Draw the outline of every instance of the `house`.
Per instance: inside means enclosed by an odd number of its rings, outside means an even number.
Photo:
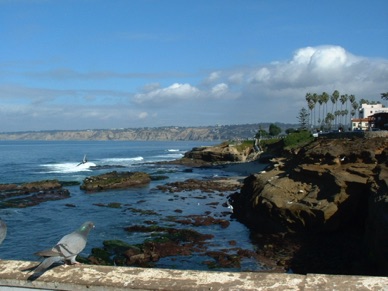
[[[385,116],[379,114],[388,114],[388,109],[381,103],[376,104],[362,104],[359,110],[359,118],[351,118],[351,127],[352,131],[359,130],[370,130],[374,128],[378,128],[382,129],[380,120]]]
[[[384,105],[380,103],[376,103],[378,104],[362,104],[360,109],[359,110],[359,118],[361,119],[368,118],[368,117],[373,115],[376,113],[380,113],[384,112],[388,113],[388,108],[384,107]]]
[[[351,129],[352,131],[363,130],[369,130],[369,118],[353,118],[351,121],[351,125],[352,125]]]
[[[369,117],[369,121],[371,129],[374,130],[388,130],[388,112],[378,112],[380,113],[375,113],[375,114]]]

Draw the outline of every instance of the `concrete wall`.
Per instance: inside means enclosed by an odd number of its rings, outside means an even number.
[[[0,290],[16,291],[36,289],[43,290],[87,290],[96,291],[105,290],[109,291],[128,290],[222,290],[330,290],[383,290],[388,291],[388,277],[337,276],[313,274],[303,275],[271,273],[247,272],[222,272],[141,268],[86,265],[60,266],[53,268],[34,281],[27,281],[31,273],[23,270],[36,266],[37,262],[22,261],[8,261],[2,260],[0,264]]]

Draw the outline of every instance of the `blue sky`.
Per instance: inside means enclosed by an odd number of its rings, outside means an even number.
[[[297,123],[297,116],[302,106],[306,107],[305,94],[339,91],[344,94],[353,94],[359,99],[381,101],[380,93],[388,91],[388,0],[363,1],[359,0],[273,0],[108,0],[0,0],[0,131],[50,130],[174,126],[192,126],[270,122]]]

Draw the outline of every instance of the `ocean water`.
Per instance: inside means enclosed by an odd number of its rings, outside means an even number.
[[[214,235],[214,239],[208,241],[208,250],[221,250],[230,248],[229,241],[234,240],[238,242],[235,247],[250,250],[256,249],[249,239],[250,233],[248,229],[224,213],[232,210],[222,205],[228,195],[204,194],[197,191],[189,191],[177,193],[163,193],[155,188],[159,185],[191,178],[202,179],[217,176],[233,176],[237,173],[225,172],[221,169],[194,169],[188,172],[186,167],[177,165],[164,165],[157,162],[179,159],[187,151],[194,147],[215,144],[210,142],[185,142],[91,141],[0,141],[0,183],[19,183],[52,179],[63,181],[81,181],[87,177],[111,171],[142,171],[152,174],[168,175],[168,180],[152,181],[149,186],[131,189],[107,191],[93,194],[86,194],[77,186],[65,187],[72,193],[70,198],[57,201],[49,201],[33,207],[0,209],[0,217],[8,224],[8,234],[0,248],[0,259],[39,260],[33,253],[54,246],[62,236],[73,231],[87,220],[93,221],[96,226],[90,233],[87,246],[81,254],[86,257],[94,247],[102,247],[103,240],[119,239],[131,244],[142,243],[149,234],[126,232],[123,228],[134,225],[144,225],[145,221],[154,220],[161,226],[188,228],[201,232]],[[193,214],[202,215],[209,212],[212,217],[230,220],[230,226],[224,229],[217,225],[196,227],[179,225],[167,220],[168,215],[182,217]],[[203,256],[181,257],[163,259],[156,263],[156,267],[183,269],[207,270]],[[236,271],[253,271],[262,269],[261,263],[247,258]],[[96,204],[122,203],[120,208],[101,207]],[[79,165],[85,154],[87,158],[87,163]],[[198,199],[202,195],[207,199]],[[152,211],[147,214],[142,211]]]

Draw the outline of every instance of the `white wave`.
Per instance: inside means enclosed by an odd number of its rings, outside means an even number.
[[[110,158],[102,159],[101,162],[105,164],[115,163],[116,164],[130,164],[143,161],[144,159],[143,157],[139,156],[138,157],[128,158]]]
[[[102,161],[109,162],[127,162],[136,161],[140,161],[144,160],[143,157],[139,156],[138,157],[128,158],[110,158],[102,159]]]
[[[168,152],[178,152],[181,150],[177,149],[168,149]]]
[[[178,153],[180,154],[176,153],[178,154],[170,154],[162,155],[158,155],[151,157],[150,156],[150,161],[154,162],[161,161],[166,161],[178,159],[182,158],[185,155]]]
[[[67,163],[49,164],[45,164],[40,166],[47,168],[49,173],[69,173],[87,171],[91,171],[90,167],[95,167],[96,165],[97,164],[91,162],[87,162],[82,164],[76,163]]]

